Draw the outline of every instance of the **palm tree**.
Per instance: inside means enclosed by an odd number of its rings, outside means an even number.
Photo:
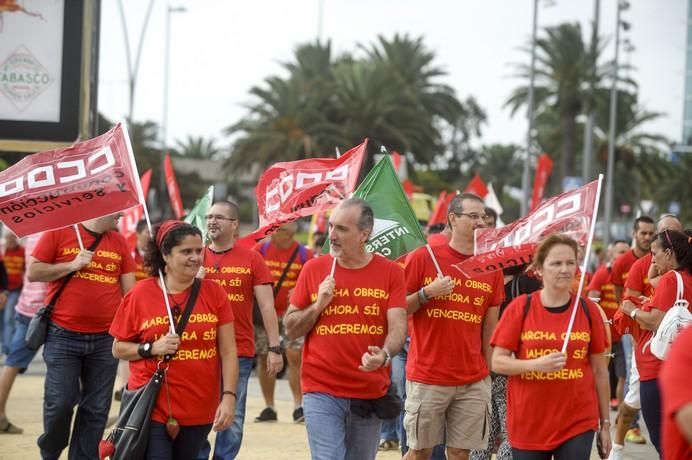
[[[558,184],[567,174],[574,174],[576,170],[577,150],[579,136],[576,119],[584,111],[586,102],[590,99],[589,84],[595,64],[595,81],[596,87],[602,86],[612,73],[612,64],[598,65],[598,58],[603,48],[599,40],[595,58],[583,39],[580,25],[567,23],[545,29],[545,37],[536,38],[536,64],[534,94],[536,121],[540,122],[542,114],[552,111],[556,117],[552,128],[559,136],[559,149],[552,152],[560,161]],[[513,115],[528,102],[529,87],[521,86],[514,90],[505,104]],[[525,64],[519,64],[517,76],[528,79],[530,75],[530,67]],[[637,86],[629,78],[619,78],[623,86],[628,87]],[[537,123],[540,132],[541,124]]]
[[[194,136],[188,135],[185,141],[180,140],[176,140],[176,149],[177,153],[190,157],[199,158],[212,159],[218,155],[221,151],[219,147],[217,147],[215,139],[206,139],[201,136],[196,137]]]

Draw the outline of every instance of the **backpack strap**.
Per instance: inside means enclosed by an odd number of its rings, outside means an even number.
[[[259,252],[264,256],[265,256],[270,244],[270,241],[265,241],[260,248]]]
[[[308,258],[307,255],[307,249],[303,244],[299,243],[298,242],[299,248],[299,255],[301,263],[301,264],[305,264]]]
[[[528,315],[529,311],[530,311],[531,301],[532,294],[530,293],[528,294],[527,295],[526,302],[524,308],[523,316],[523,320],[525,320]]]
[[[681,276],[679,272],[675,270],[673,270],[674,273],[676,277],[677,283],[677,289],[676,302],[679,301],[683,300],[684,286],[684,284]]]

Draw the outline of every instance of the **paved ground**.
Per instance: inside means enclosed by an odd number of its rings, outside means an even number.
[[[250,382],[244,442],[238,459],[259,460],[309,459],[309,452],[304,424],[294,424],[291,419],[292,407],[290,392],[286,381],[280,381],[277,385],[277,408],[279,415],[279,422],[258,424],[251,421],[264,408],[257,380],[253,377]],[[13,423],[24,428],[25,432],[21,435],[0,435],[0,460],[22,460],[39,458],[35,440],[41,432],[42,425],[41,418],[43,387],[44,363],[38,358],[31,366],[26,374],[17,378],[8,406],[8,414]],[[627,445],[626,459],[637,460],[649,460],[658,458],[651,444],[641,446]],[[398,452],[380,452],[377,460],[393,460],[401,458]],[[115,403],[112,408],[112,414],[116,416],[119,404]],[[598,458],[594,452],[592,459]]]

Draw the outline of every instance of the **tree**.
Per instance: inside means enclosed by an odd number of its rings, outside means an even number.
[[[180,140],[176,140],[176,153],[189,157],[198,158],[213,159],[222,151],[217,147],[215,139],[206,139],[201,136],[196,137],[194,136],[188,135],[184,141]]]

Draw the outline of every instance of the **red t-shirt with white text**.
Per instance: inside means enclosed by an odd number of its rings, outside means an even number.
[[[618,303],[615,296],[614,285],[609,281],[610,277],[609,267],[603,265],[596,270],[586,291],[586,292],[595,291],[599,292],[600,299],[599,304],[604,311],[607,317],[611,322],[610,326],[612,341],[614,343],[619,343],[621,340],[621,335],[614,326],[612,322],[613,318],[619,307]]]
[[[96,248],[91,263],[74,274],[57,300],[51,320],[60,326],[69,330],[86,333],[100,333],[108,331],[113,317],[122,298],[122,292],[120,280],[121,275],[134,272],[135,265],[125,239],[121,234],[115,231],[107,231]],[[39,261],[50,264],[57,264],[74,260],[81,250],[73,226],[44,233],[31,255]],[[63,283],[63,278],[50,282],[45,301],[48,303]],[[80,234],[85,248],[90,247],[96,237],[79,225]]]
[[[641,309],[646,312],[650,312],[654,308],[665,313],[674,305],[677,297],[677,281],[674,271],[669,271],[662,275],[651,299],[644,302]],[[640,381],[645,381],[657,379],[662,361],[652,354],[648,344],[645,351],[644,346],[652,337],[655,331],[647,330],[642,328],[641,333],[635,348],[636,363],[640,376]],[[686,271],[679,271],[683,281],[684,287],[683,296],[692,306],[692,276]]]
[[[276,310],[279,317],[284,315],[288,307],[288,292],[295,287],[298,276],[303,267],[304,261],[306,262],[314,257],[313,251],[307,248],[304,248],[305,259],[301,261],[301,252],[299,251],[294,258],[281,286],[274,300]],[[261,250],[265,244],[264,242],[259,243],[252,248],[262,255],[268,268],[272,276],[274,285],[278,282],[284,270],[289,259],[299,243],[294,241],[290,247],[282,249],[271,243],[266,245],[266,249],[263,255]]]
[[[22,246],[18,246],[13,249],[7,249],[4,254],[3,260],[7,274],[8,282],[8,290],[14,290],[22,287],[25,268],[25,250]]]
[[[368,346],[383,346],[388,332],[388,309],[406,307],[403,269],[397,264],[375,253],[372,259],[365,267],[358,269],[347,269],[337,264],[334,275],[336,285],[333,299],[329,305],[323,310],[313,328],[305,337],[301,375],[302,392],[321,392],[344,398],[374,399],[384,396],[390,383],[390,368],[383,368],[370,372],[359,371],[362,355],[368,351]],[[333,256],[323,256],[305,263],[291,298],[291,304],[300,309],[305,309],[316,301],[319,286],[330,273],[333,260]]]
[[[625,284],[625,288],[637,291],[648,297],[652,296],[654,290],[649,281],[648,277],[648,273],[652,260],[652,254],[650,253],[633,262],[631,267]]]
[[[408,380],[433,385],[457,386],[479,381],[489,375],[489,370],[482,351],[482,324],[489,308],[499,306],[504,300],[504,283],[501,271],[469,279],[452,266],[470,257],[458,252],[448,245],[434,247],[433,251],[443,273],[452,277],[456,287],[450,294],[433,298],[412,315],[413,326],[406,370]],[[408,293],[412,293],[429,284],[437,277],[437,271],[426,248],[421,248],[413,253],[406,267],[406,287]]]
[[[686,327],[675,340],[662,366],[659,381],[661,392],[663,415],[661,432],[663,457],[664,460],[692,460],[692,445],[682,435],[675,419],[677,412],[685,406],[692,404],[692,385],[690,385],[690,369],[692,369],[692,327]]]
[[[152,417],[155,422],[166,423],[170,413],[182,425],[200,425],[212,423],[219,402],[221,374],[219,353],[217,347],[217,327],[233,321],[233,312],[224,292],[216,283],[203,279],[200,290],[182,337],[180,348],[172,360],[166,374],[167,384],[162,385]],[[116,340],[139,343],[153,341],[169,333],[169,320],[158,277],[151,277],[137,283],[124,298],[114,318],[109,332]],[[140,359],[129,362],[130,372],[127,388],[136,389],[146,384],[156,370],[158,359]],[[191,287],[185,293],[179,293],[174,297],[181,298],[180,312],[184,311]],[[170,412],[168,404],[168,390],[170,390]]]
[[[215,280],[225,291],[233,309],[235,320],[234,325],[238,357],[253,357],[255,353],[254,338],[254,328],[252,318],[254,286],[272,283],[272,277],[261,255],[254,251],[236,245],[231,250],[220,253],[215,253],[207,246],[204,259],[205,279]]]
[[[507,395],[508,408],[507,430],[512,447],[527,450],[552,450],[567,440],[584,432],[598,429],[599,417],[597,395],[589,355],[603,353],[607,346],[607,339],[598,309],[589,299],[585,300],[591,319],[591,323],[579,304],[567,350],[567,362],[563,370],[552,372],[529,372],[509,377]],[[493,335],[491,344],[513,351],[519,360],[533,359],[562,349],[564,338],[572,312],[574,297],[570,299],[569,308],[562,312],[550,312],[543,306],[540,297],[540,290],[532,294],[528,315],[524,318],[526,295],[520,296],[511,302],[503,314]]]

